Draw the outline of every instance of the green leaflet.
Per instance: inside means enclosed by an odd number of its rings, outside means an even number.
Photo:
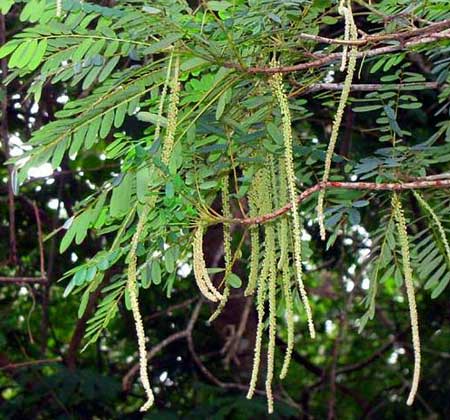
[[[112,190],[112,194],[110,204],[110,215],[113,217],[120,217],[124,215],[128,212],[131,200],[132,190],[135,178],[132,173],[126,173],[123,178],[119,185]]]

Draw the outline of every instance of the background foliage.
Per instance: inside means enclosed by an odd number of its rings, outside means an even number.
[[[144,418],[258,418],[267,415],[264,395],[244,399],[252,367],[256,311],[251,301],[243,297],[248,271],[249,244],[242,227],[233,228],[233,250],[243,244],[230,299],[221,317],[208,326],[206,322],[215,306],[201,301],[191,270],[193,225],[208,207],[220,212],[220,191],[224,176],[230,176],[233,215],[241,218],[252,177],[269,156],[278,160],[284,153],[279,108],[267,82],[268,75],[251,67],[269,68],[274,55],[282,67],[326,58],[342,51],[342,46],[306,38],[303,33],[337,39],[344,32],[343,22],[333,1],[155,1],[63,1],[63,17],[56,17],[56,2],[49,0],[1,1],[2,65],[2,160],[13,160],[21,169],[1,168],[0,249],[2,277],[40,277],[39,235],[33,202],[38,210],[44,237],[46,283],[26,282],[0,284],[0,397],[2,418],[116,418],[137,416],[143,397],[139,381],[126,382],[137,361],[135,332],[126,289],[127,255],[143,201],[156,194],[158,203],[149,216],[145,236],[138,247],[140,304],[150,348],[163,349],[151,358],[151,377],[157,404]],[[411,192],[400,193],[408,222],[422,342],[422,378],[415,406],[405,406],[412,370],[409,315],[404,292],[400,249],[387,192],[328,190],[326,198],[327,243],[320,241],[315,212],[316,194],[301,204],[304,271],[318,334],[315,340],[309,339],[304,312],[298,294],[294,292],[296,334],[293,361],[286,380],[274,382],[275,415],[280,418],[444,418],[449,406],[449,264],[443,237],[431,215]],[[402,48],[407,41],[401,37],[381,44],[394,50],[370,56],[371,44],[360,48],[367,56],[358,60],[357,74],[344,116],[330,178],[336,181],[404,182],[427,176],[445,177],[450,159],[448,24],[439,29],[442,38]],[[293,121],[295,166],[299,191],[321,181],[329,137],[345,74],[336,59],[283,76]],[[359,0],[352,3],[356,25],[365,34],[395,34],[413,31],[450,19],[448,8],[444,1],[384,1],[366,3]],[[181,87],[175,146],[168,166],[163,164],[158,151],[170,121],[158,114],[169,61],[179,56]],[[205,259],[217,283],[223,276],[223,237],[221,225],[213,225],[205,234]],[[449,197],[447,190],[425,190],[421,193],[448,235]],[[278,304],[277,366],[281,365],[287,341],[283,301]],[[12,189],[17,253],[10,235]],[[248,314],[244,330],[238,333],[243,312]],[[158,124],[163,134],[154,136]]]

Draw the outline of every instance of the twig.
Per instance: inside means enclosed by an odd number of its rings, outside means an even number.
[[[145,321],[149,321],[160,317],[166,315],[170,315],[173,311],[184,308],[188,306],[194,302],[198,298],[192,298],[180,303],[172,305],[165,309],[160,311],[155,312],[145,317],[144,318]]]
[[[64,358],[67,366],[70,370],[75,370],[77,362],[78,351],[85,333],[88,321],[92,315],[96,307],[97,302],[101,294],[103,287],[109,282],[111,274],[109,270],[104,278],[94,291],[90,294],[87,305],[82,316],[77,321],[73,332],[71,336],[68,348]]]
[[[46,283],[48,279],[40,277],[6,277],[0,276],[0,283],[14,284],[27,283],[35,283],[37,284],[42,283]]]
[[[38,237],[38,242],[40,258],[40,267],[41,277],[46,277],[45,272],[45,260],[43,242],[42,229],[41,218],[40,220],[39,210],[35,202],[33,201],[32,200],[32,205],[34,212],[36,220],[37,229]]]
[[[239,345],[246,328],[248,319],[252,306],[253,300],[249,297],[245,299],[245,304],[238,327],[236,332],[232,338],[232,342],[230,347],[224,359],[225,365],[228,366],[231,360],[235,360],[236,355],[238,351]]]
[[[351,91],[374,91],[382,89],[390,88],[398,90],[405,90],[414,89],[419,86],[428,89],[436,89],[444,85],[440,85],[436,82],[424,82],[422,83],[419,82],[415,83],[386,84],[351,84]],[[289,95],[290,97],[294,97],[300,94],[314,93],[315,92],[324,90],[329,91],[339,91],[343,89],[343,83],[317,83],[315,84],[302,86],[301,84],[295,82],[293,83],[301,88],[297,90]]]
[[[240,383],[224,382],[218,378],[204,365],[196,351],[192,335],[192,328],[190,332],[187,336],[188,349],[192,357],[194,362],[203,375],[212,383],[217,386],[224,389],[234,389],[243,391],[248,392],[248,386]],[[292,407],[301,412],[303,411],[301,406],[292,400],[293,399],[288,400],[281,397],[275,394],[274,397],[275,399],[284,403]],[[266,392],[262,390],[255,390],[255,394],[266,396]]]
[[[450,19],[431,24],[426,27],[389,34],[368,35],[356,40],[349,40],[335,39],[303,33],[301,33],[297,36],[302,39],[314,41],[321,43],[343,45],[349,45],[359,46],[376,43],[399,40],[403,41],[410,38],[421,36],[450,28]]]
[[[7,184],[8,196],[9,226],[10,264],[17,266],[18,261],[16,231],[15,214],[15,202],[13,184],[13,166],[10,164],[7,165],[8,175]],[[5,86],[1,83],[2,88],[4,91],[4,96],[1,102],[1,111],[0,134],[6,162],[10,159],[8,126],[8,115],[7,111],[8,105],[8,95]],[[5,15],[0,14],[0,46],[2,46],[6,41]],[[6,59],[0,59],[0,66],[2,74],[2,79],[5,80],[7,76],[8,69]]]
[[[227,62],[222,65],[225,67],[232,68],[251,74],[261,73],[262,74],[287,73],[299,71],[312,68],[317,68],[339,60],[343,57],[341,52],[328,54],[323,57],[316,60],[289,66],[269,67],[256,66],[243,68],[239,64]],[[357,58],[370,57],[404,50],[408,48],[434,42],[442,39],[446,39],[450,38],[450,32],[446,31],[431,33],[426,36],[422,35],[404,42],[400,42],[399,44],[380,47],[358,52]]]
[[[33,366],[46,364],[57,363],[61,362],[62,360],[59,356],[58,358],[48,359],[34,360],[25,362],[17,363],[10,363],[6,365],[4,365],[0,367],[0,371],[7,370],[11,370],[28,367]]]
[[[438,180],[430,180],[420,180],[402,183],[384,183],[362,182],[339,182],[335,181],[321,182],[303,191],[297,198],[297,203],[301,203],[316,192],[328,188],[375,191],[399,191],[416,189],[439,188],[450,188],[450,179]],[[290,202],[284,206],[271,213],[251,218],[236,218],[229,220],[219,219],[214,223],[221,223],[225,221],[228,223],[244,225],[262,224],[281,216],[290,210],[292,206]]]
[[[149,361],[157,354],[170,344],[176,341],[187,337],[187,330],[183,330],[172,334],[160,342],[151,349],[147,354],[147,360]],[[122,388],[126,393],[131,389],[133,382],[139,371],[139,363],[135,363],[128,371],[124,376],[122,380]]]
[[[157,354],[166,347],[175,341],[185,338],[192,334],[192,331],[196,321],[198,318],[203,301],[204,300],[200,299],[197,304],[193,311],[191,316],[185,329],[177,332],[167,337],[156,345],[149,351],[147,353],[147,360],[149,361]],[[122,380],[122,388],[125,392],[130,390],[134,380],[139,371],[139,363],[136,363],[124,376]]]

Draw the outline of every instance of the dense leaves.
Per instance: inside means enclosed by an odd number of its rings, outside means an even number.
[[[261,240],[261,254],[253,265],[263,264],[267,251],[291,284],[295,338],[291,367],[285,381],[274,379],[275,417],[357,417],[410,415],[404,403],[410,384],[413,363],[408,310],[404,289],[404,254],[391,205],[391,192],[326,188],[324,192],[326,241],[320,241],[316,210],[317,193],[299,203],[300,233],[293,218],[288,241],[280,239],[276,220],[259,229],[231,222],[219,203],[226,178],[233,219],[260,216],[286,204],[290,198],[281,198],[283,167],[267,168],[285,158],[287,129],[292,130],[293,180],[289,194],[313,187],[324,177],[325,162],[332,163],[325,179],[354,182],[391,183],[449,179],[450,143],[449,11],[444,2],[352,2],[353,15],[363,43],[354,47],[358,60],[348,100],[341,93],[347,73],[338,71],[343,48],[337,40],[345,36],[344,14],[333,1],[154,1],[62,1],[62,15],[57,18],[55,0],[0,1],[7,39],[0,51],[3,60],[2,129],[11,152],[3,145],[3,158],[15,168],[1,175],[12,182],[1,189],[2,197],[14,189],[19,262],[13,262],[7,226],[11,221],[6,199],[1,211],[3,276],[35,276],[40,269],[36,230],[30,199],[38,202],[45,235],[46,269],[51,285],[1,285],[0,298],[5,314],[1,322],[2,359],[1,396],[7,418],[31,416],[37,406],[44,417],[70,416],[110,418],[138,411],[143,393],[134,376],[129,387],[119,383],[137,361],[132,315],[133,297],[127,284],[127,266],[136,257],[137,290],[150,350],[179,330],[178,344],[151,355],[156,409],[145,416],[249,418],[266,413],[264,399],[244,400],[250,378],[257,310],[249,305],[247,322],[239,333],[253,249],[249,238]],[[415,409],[418,417],[443,415],[447,410],[448,300],[450,273],[448,188],[398,192],[405,214],[422,341],[424,370]],[[203,303],[196,316],[196,305],[200,295],[192,273],[192,238],[200,224],[204,227],[205,273],[224,295],[231,293],[222,315],[209,327],[195,318],[207,319],[214,308]],[[272,331],[275,312],[277,325],[275,366],[281,366],[288,339],[290,309],[279,273],[265,330]],[[270,205],[261,201],[252,215],[251,192],[262,169],[270,174]],[[296,290],[299,269],[309,296],[317,332],[316,341],[308,339],[304,296]],[[181,84],[176,120],[171,111],[171,82],[178,71]],[[273,92],[273,66],[280,66],[279,82],[288,102]],[[9,364],[45,358],[43,366],[8,368]],[[335,131],[338,146],[326,156],[331,131]],[[49,169],[47,181],[32,179],[33,171]],[[302,264],[294,270],[292,246],[301,253]],[[231,227],[231,243],[223,245],[223,225]],[[164,144],[171,135],[174,141],[170,155],[164,155]],[[332,128],[336,111],[345,107],[341,123]],[[270,231],[277,249],[262,247]],[[135,237],[139,218],[148,211],[142,231]],[[288,71],[290,66],[305,66],[301,71]],[[223,255],[230,245],[232,258]],[[284,257],[292,264],[283,269]]]

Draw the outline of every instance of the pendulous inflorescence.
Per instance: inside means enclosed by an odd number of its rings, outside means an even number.
[[[215,320],[222,312],[228,300],[230,293],[230,286],[226,280],[228,275],[232,272],[232,259],[231,236],[231,228],[229,223],[225,222],[223,225],[223,243],[224,251],[225,271],[224,278],[225,282],[223,294],[218,306],[208,321],[211,322]],[[229,192],[229,180],[228,174],[223,177],[222,184],[222,210],[223,216],[227,219],[231,219],[231,212]]]
[[[247,286],[244,292],[245,297],[253,294],[256,287],[258,276],[260,252],[259,226],[257,224],[250,227],[250,268]],[[248,193],[249,212],[251,217],[255,217],[260,214],[259,207],[259,192],[261,188],[262,178],[259,170],[253,177]]]
[[[252,398],[256,389],[257,382],[261,358],[262,338],[264,327],[264,323],[266,296],[267,292],[271,293],[267,286],[273,286],[273,279],[268,278],[273,275],[273,268],[276,263],[275,236],[274,225],[269,223],[264,226],[264,257],[260,274],[257,279],[257,313],[258,317],[252,374],[249,389],[247,394],[247,398]],[[262,212],[272,211],[272,201],[270,179],[270,171],[266,168],[261,168],[258,173],[261,178],[258,183],[259,187],[258,195],[260,203],[259,204]],[[268,394],[268,402],[270,397]],[[269,408],[271,403],[269,401]]]
[[[281,270],[282,286],[286,309],[287,335],[287,345],[283,364],[280,375],[280,379],[284,379],[286,377],[290,363],[291,358],[294,345],[294,322],[293,305],[291,287],[291,276],[289,260],[289,220],[284,217],[279,221],[278,230],[280,249],[280,256],[278,262],[278,269]],[[280,202],[284,203],[287,202],[287,187],[285,170],[283,161],[280,161],[279,182],[280,180],[279,192]]]
[[[156,204],[157,200],[157,195],[150,195],[143,208],[139,217],[137,227],[132,239],[128,259],[127,288],[137,336],[138,343],[140,374],[140,378],[147,396],[147,400],[141,408],[140,411],[146,411],[154,404],[154,397],[148,376],[147,360],[146,341],[145,333],[141,314],[139,309],[137,279],[137,257],[136,253],[138,244],[144,232],[145,228],[150,212]],[[177,125],[177,119],[180,87],[179,80],[179,60],[177,58],[171,83],[171,90],[167,117],[168,122],[161,154],[161,159],[164,164],[168,166],[174,144],[174,137]]]
[[[438,229],[439,234],[442,242],[444,246],[446,256],[449,264],[450,264],[450,246],[443,226],[441,222],[436,214],[432,208],[425,200],[420,193],[414,190],[414,195],[421,206],[430,214]]]
[[[62,13],[62,0],[56,0],[56,17],[61,17]]]
[[[418,317],[415,296],[412,271],[410,258],[409,243],[405,217],[401,202],[397,194],[395,192],[392,197],[392,205],[393,213],[396,223],[401,250],[403,269],[404,279],[408,302],[409,307],[414,355],[414,365],[413,378],[410,392],[407,401],[407,405],[412,405],[419,385],[421,364],[421,351],[418,322]]]
[[[347,64],[347,72],[338,106],[333,123],[325,161],[324,171],[322,181],[324,183],[328,181],[330,173],[332,159],[336,144],[345,108],[350,91],[353,78],[356,67],[357,55],[358,50],[356,46],[351,47],[348,59],[348,66],[347,63],[347,45],[345,45],[342,56],[341,71],[344,71]],[[344,0],[340,0],[339,13],[343,15],[345,19],[345,39],[357,40],[357,29],[353,16],[350,1],[347,1],[347,7],[344,6]],[[326,236],[324,220],[324,211],[325,189],[319,192],[317,209],[317,213],[321,239],[324,240]]]
[[[205,225],[203,223],[199,223],[194,234],[193,245],[193,270],[197,285],[202,294],[208,299],[214,302],[221,301],[223,297],[221,293],[216,289],[211,280],[206,267],[203,251],[203,238]]]
[[[283,79],[281,73],[276,73],[271,77],[270,82],[273,93],[277,100],[279,105],[282,117],[282,127],[284,143],[284,156],[286,176],[289,199],[291,206],[292,229],[294,265],[299,289],[302,302],[304,306],[308,322],[309,331],[311,338],[315,338],[315,330],[312,317],[312,312],[304,285],[303,281],[301,239],[301,224],[298,209],[297,200],[297,195],[295,181],[296,179],[294,166],[292,146],[292,135],[291,118],[287,96],[284,91],[283,84]]]

